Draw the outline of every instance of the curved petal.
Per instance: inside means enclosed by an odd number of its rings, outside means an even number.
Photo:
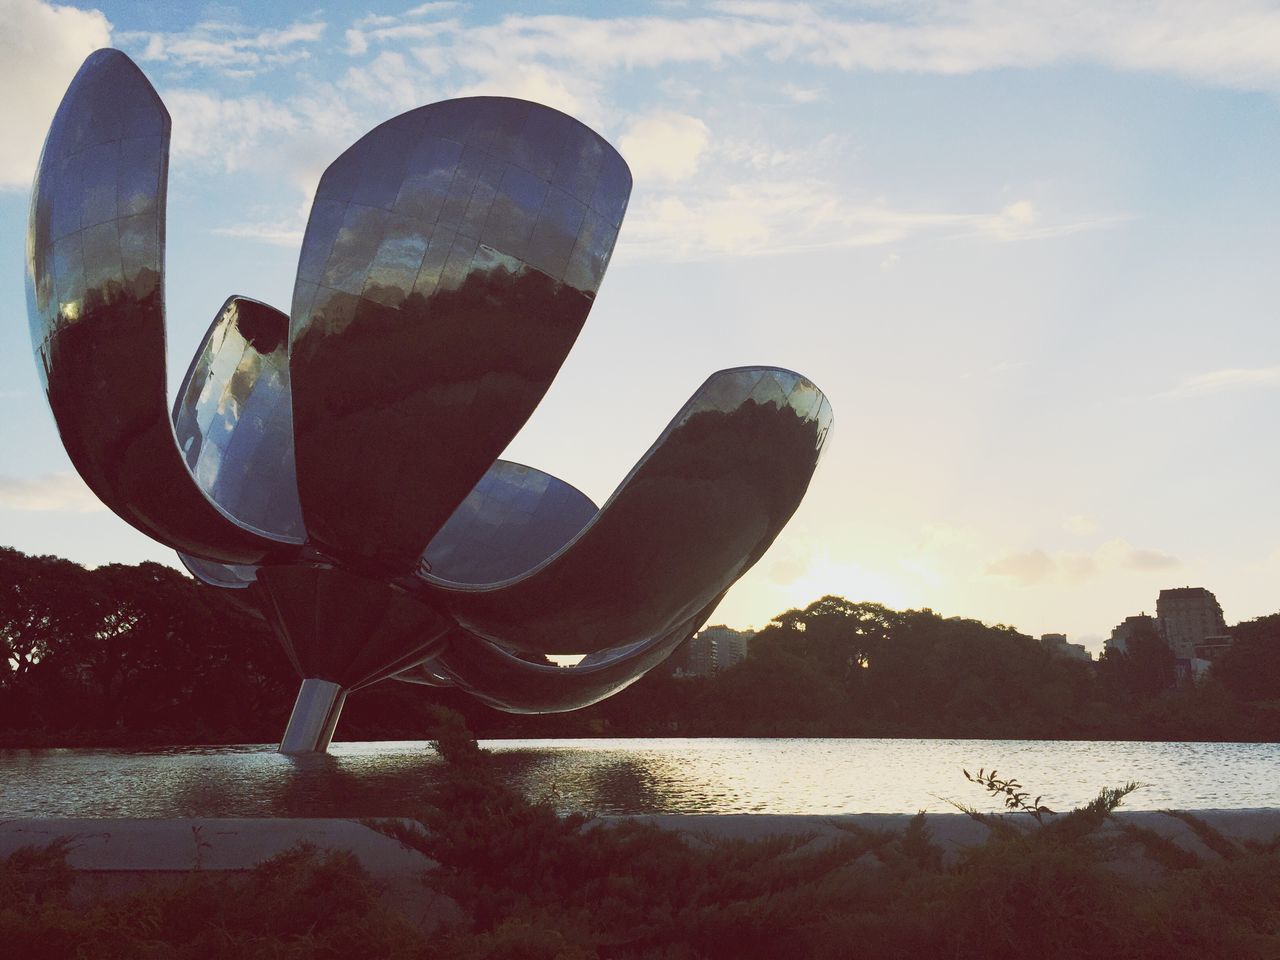
[[[594,503],[573,486],[549,474],[521,464],[498,459],[430,542],[422,557],[422,568],[438,580],[461,584],[482,584],[509,579],[531,570],[570,541],[598,512]]]
[[[719,595],[703,610],[665,635],[620,649],[594,654],[572,667],[546,666],[525,661],[487,641],[454,635],[441,653],[394,678],[431,685],[455,684],[491,707],[513,713],[543,713],[571,711],[585,707],[616,694],[666,659],[707,620],[720,600]]]
[[[206,498],[192,478],[175,443],[166,394],[163,283],[164,213],[170,121],[164,106],[144,76],[122,52],[107,49],[91,54],[74,78],[52,122],[33,185],[28,237],[28,300],[32,339],[48,399],[65,447],[76,469],[101,500],[123,519],[156,540],[193,555],[235,563],[257,561],[274,549],[274,541],[241,527]]]
[[[542,397],[584,323],[613,247],[630,190],[630,174],[618,153],[584,125],[547,107],[507,98],[477,97],[432,104],[397,117],[371,131],[335,161],[321,180],[305,236],[293,301],[290,357],[299,490],[308,533],[336,556],[371,562],[392,573],[410,573],[424,548],[499,456]]]
[[[227,589],[243,589],[255,582],[259,566],[250,564],[227,564],[202,559],[179,552],[178,556],[184,567],[197,579],[209,585]]]
[[[751,366],[715,373],[693,396],[594,519],[565,547],[527,575],[501,583],[466,588],[420,573],[420,590],[447,606],[464,630],[512,649],[559,654],[589,653],[669,635],[723,592],[760,558],[800,503],[833,422],[830,405],[813,383],[789,371]]]
[[[232,296],[214,320],[183,381],[173,412],[175,436],[192,474],[206,495],[244,526],[277,539],[301,544],[305,539],[295,475],[288,363],[288,316],[255,300]]]

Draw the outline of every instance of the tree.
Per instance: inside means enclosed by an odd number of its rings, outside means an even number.
[[[1235,642],[1212,666],[1212,676],[1220,680],[1231,693],[1242,700],[1253,701],[1280,700],[1280,612],[1238,624],[1230,630]]]
[[[1136,627],[1126,643],[1126,651],[1108,648],[1099,663],[1099,676],[1121,696],[1149,700],[1172,688],[1176,682],[1175,657],[1168,644],[1152,624],[1142,623]]]

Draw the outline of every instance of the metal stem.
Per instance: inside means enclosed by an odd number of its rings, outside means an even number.
[[[337,724],[347,692],[338,684],[317,678],[307,678],[302,681],[296,701],[279,748],[279,753],[292,755],[326,751]]]

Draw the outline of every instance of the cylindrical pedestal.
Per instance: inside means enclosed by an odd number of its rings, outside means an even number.
[[[302,683],[279,749],[281,754],[300,754],[325,751],[328,747],[337,724],[347,693],[339,684],[317,678],[305,678]]]

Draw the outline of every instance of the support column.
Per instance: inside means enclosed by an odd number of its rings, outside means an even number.
[[[317,678],[305,678],[302,683],[279,749],[282,754],[301,754],[326,751],[334,733],[347,693],[339,684]]]
[[[315,749],[320,752],[327,752],[333,736],[349,691],[344,689],[339,692],[330,709],[322,732]]]

